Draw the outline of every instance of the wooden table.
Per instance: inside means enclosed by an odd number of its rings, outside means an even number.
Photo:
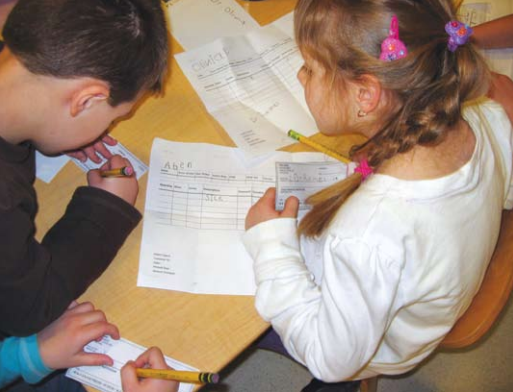
[[[90,301],[105,312],[110,322],[118,326],[123,337],[145,346],[159,346],[165,354],[205,371],[219,371],[250,345],[268,326],[258,315],[254,308],[254,298],[250,296],[197,295],[180,292],[136,287],[142,229],[141,223],[130,236],[107,271],[89,288],[79,301]],[[221,145],[234,145],[226,133],[206,111],[201,101],[183,74],[176,62],[172,59],[172,72],[167,84],[165,96],[160,98],[147,97],[131,118],[120,123],[110,132],[144,162],[149,163],[151,145],[155,137],[184,142],[206,142]],[[79,186],[86,184],[85,176],[74,164],[68,164],[50,185],[37,181],[36,186],[40,202],[40,212],[37,218],[38,235],[40,239],[62,214],[74,190]],[[262,26],[291,11],[295,4],[295,0],[269,0],[260,2],[239,2]],[[140,180],[140,193],[135,207],[144,212],[147,174]],[[177,53],[183,51],[177,42],[172,41],[173,51]],[[350,138],[342,141],[344,149],[351,144]],[[322,136],[317,136],[318,141],[325,142]],[[296,145],[292,150],[302,149]]]

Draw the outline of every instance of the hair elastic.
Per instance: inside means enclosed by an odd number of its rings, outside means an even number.
[[[445,25],[445,30],[449,36],[448,45],[449,51],[453,52],[460,46],[465,44],[470,36],[473,32],[473,30],[470,26],[458,21],[454,20],[449,22]]]
[[[381,47],[381,51],[379,59],[387,62],[399,59],[405,57],[408,53],[407,49],[404,43],[399,39],[399,35],[398,20],[395,14],[391,19],[389,34],[387,38],[382,42]]]
[[[368,165],[368,161],[366,159],[362,159],[359,164],[355,169],[354,171],[360,173],[362,176],[362,181],[363,181],[369,176],[373,173],[373,169]]]

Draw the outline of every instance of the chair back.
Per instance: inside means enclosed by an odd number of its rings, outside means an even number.
[[[438,347],[445,348],[459,348],[468,346],[479,340],[492,326],[501,312],[509,297],[513,287],[513,211],[503,211],[501,229],[497,245],[480,288],[472,301],[471,305],[457,322]]]

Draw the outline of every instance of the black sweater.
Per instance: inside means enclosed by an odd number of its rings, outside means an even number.
[[[39,331],[61,315],[73,299],[77,299],[93,281],[97,279],[111,262],[127,237],[141,219],[140,213],[132,206],[113,194],[94,187],[81,187],[76,190],[63,216],[47,233],[41,243],[36,241],[34,219],[38,209],[36,194],[33,185],[35,178],[35,149],[30,145],[13,145],[0,138],[0,334],[22,336],[28,335]]]

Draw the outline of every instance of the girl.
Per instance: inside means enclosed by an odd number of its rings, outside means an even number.
[[[297,200],[290,198],[283,212],[274,210],[274,189],[269,190],[247,215],[244,242],[253,259],[257,285],[256,306],[261,316],[272,324],[290,355],[306,366],[315,377],[326,382],[361,379],[381,374],[399,374],[411,370],[432,352],[466,309],[478,289],[496,243],[503,208],[511,208],[513,199],[511,190],[512,156],[511,125],[501,106],[482,97],[489,85],[489,73],[481,57],[468,39],[472,29],[455,20],[455,10],[450,0],[299,0],[295,15],[295,35],[305,63],[298,76],[304,87],[306,100],[321,133],[332,136],[358,132],[368,137],[368,142],[353,149],[352,156],[360,165],[354,175],[310,198],[313,209],[296,227]],[[305,390],[332,391],[319,382]]]

